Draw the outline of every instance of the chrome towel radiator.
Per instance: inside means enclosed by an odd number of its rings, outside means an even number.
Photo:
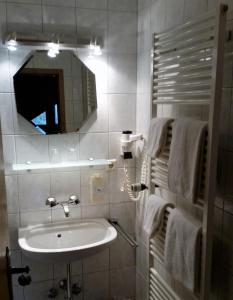
[[[216,180],[216,172],[219,134],[219,124],[221,104],[224,48],[226,25],[226,18],[227,6],[221,4],[216,13],[208,13],[193,22],[189,22],[178,27],[158,34],[154,34],[152,80],[152,113],[154,118],[165,105],[170,105],[171,108],[188,106],[190,111],[195,107],[200,107],[204,110],[208,110],[208,132],[206,136],[205,146],[203,150],[201,179],[199,185],[199,196],[195,205],[190,204],[189,211],[199,214],[203,225],[201,248],[200,279],[200,285],[198,294],[185,295],[178,284],[167,278],[162,269],[165,232],[161,231],[159,236],[154,235],[150,239],[150,277],[149,300],[161,299],[165,300],[192,299],[208,300],[210,291],[211,268],[212,258],[213,226],[214,207]],[[168,190],[167,177],[168,170],[167,165],[170,149],[170,144],[172,136],[172,124],[169,129],[166,147],[158,158],[151,161],[151,186],[162,192]],[[165,220],[169,214],[169,209],[165,214]],[[181,117],[186,117],[185,112]],[[164,113],[162,117],[168,117]]]

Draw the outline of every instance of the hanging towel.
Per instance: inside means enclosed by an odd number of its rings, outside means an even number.
[[[158,230],[162,222],[164,213],[166,208],[169,207],[174,207],[173,203],[166,202],[166,201],[159,197],[153,194],[154,195],[150,195],[145,205],[145,211],[143,224],[143,228],[146,233],[150,236],[154,231]]]
[[[168,164],[168,184],[170,191],[180,195],[185,198],[191,200],[193,203],[197,195],[198,171],[200,170],[201,154],[201,150],[204,143],[204,135],[207,127],[207,123],[202,121],[197,121],[190,119],[181,119],[174,121],[173,125],[172,134],[172,140],[170,148],[170,154]]]
[[[161,151],[166,142],[168,127],[169,123],[173,120],[172,119],[166,118],[155,118],[151,120],[148,136],[148,140],[147,153],[150,157],[157,157]]]
[[[187,288],[193,292],[195,291],[196,282],[198,275],[199,264],[200,254],[199,248],[201,235],[201,224],[197,220],[190,217],[189,218],[176,209],[174,209],[170,214],[168,219],[166,232],[165,245],[164,260],[165,266],[167,270],[172,276],[176,280],[181,282]]]

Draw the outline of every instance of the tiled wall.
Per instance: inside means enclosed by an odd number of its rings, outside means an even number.
[[[22,256],[17,244],[17,230],[19,226],[43,222],[51,222],[64,219],[63,211],[59,208],[51,209],[45,206],[45,199],[49,196],[54,196],[59,200],[66,200],[70,194],[77,194],[82,202],[80,206],[71,208],[71,218],[117,217],[124,228],[130,233],[134,233],[135,207],[124,192],[120,192],[123,174],[122,162],[119,156],[120,151],[119,144],[120,132],[125,129],[135,130],[137,61],[137,0],[9,0],[0,2],[0,30],[2,35],[5,31],[75,33],[79,36],[92,35],[101,35],[104,39],[103,56],[91,60],[85,52],[80,54],[82,59],[97,76],[98,110],[81,129],[80,133],[51,136],[42,136],[37,134],[16,112],[15,102],[12,81],[12,76],[25,58],[26,52],[20,50],[13,54],[2,48],[0,50],[0,105],[6,172],[6,180],[11,246],[13,262],[17,266],[30,264],[33,282],[29,287],[21,288],[14,279],[15,300],[42,300],[47,299],[47,290],[53,286],[57,287],[59,280],[65,276],[65,264],[48,265],[38,264]],[[87,259],[72,264],[73,281],[79,281],[83,288],[82,294],[74,299],[97,300],[112,299],[135,298],[135,254],[131,247],[119,236],[116,243],[102,253]],[[58,149],[60,161],[69,159],[69,148],[75,148],[76,159],[97,158],[119,158],[115,169],[111,171],[90,169],[75,169],[51,171],[24,172],[16,174],[12,170],[11,163],[21,163],[27,161],[48,161],[54,148]],[[90,196],[89,179],[91,174],[97,171],[104,175],[106,190],[103,203],[96,205],[91,203]],[[61,291],[57,299],[64,299]],[[134,163],[132,163],[132,173],[134,173]]]
[[[232,233],[233,221],[233,212],[232,208],[233,194],[232,184],[233,176],[232,168],[233,158],[232,138],[233,112],[232,87],[233,89],[233,64],[231,59],[226,59],[224,78],[223,99],[223,103],[221,123],[221,131],[219,151],[218,176],[218,197],[216,200],[214,252],[213,267],[212,294],[210,299],[219,300],[227,300],[233,298],[233,253],[233,237]],[[151,115],[150,92],[150,74],[152,33],[164,30],[182,23],[203,13],[216,8],[219,1],[215,0],[139,0],[138,19],[138,60],[137,103],[137,112],[136,125],[137,131],[146,133],[148,128]],[[137,251],[137,270],[136,274],[137,280],[137,300],[146,300],[148,281],[148,244],[138,230],[138,235],[139,247]],[[202,109],[187,108],[175,110],[168,106],[159,106],[159,115],[169,115],[178,116],[182,114],[189,115],[194,115],[201,119],[206,118],[206,111]],[[143,212],[143,205],[137,206],[137,223],[140,225],[141,216]],[[232,42],[226,44],[226,52],[233,51]],[[233,0],[223,1],[229,5],[229,10],[233,10]],[[232,28],[232,22],[228,22],[228,26]]]

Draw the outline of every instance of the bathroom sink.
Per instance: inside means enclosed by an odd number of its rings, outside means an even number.
[[[105,219],[85,219],[83,220],[76,220],[34,225],[19,229],[19,233],[18,242],[25,256],[43,262],[68,262],[84,258],[104,249],[112,242],[116,239],[117,235],[115,228],[108,223]]]

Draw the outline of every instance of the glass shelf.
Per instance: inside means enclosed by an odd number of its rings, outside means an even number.
[[[31,171],[29,170],[49,169],[64,168],[77,167],[81,167],[104,166],[108,166],[109,168],[113,168],[116,161],[116,159],[90,159],[88,160],[83,160],[66,162],[56,163],[48,163],[50,162],[44,163],[31,163],[31,162],[23,164],[13,164],[12,167],[13,171],[22,171],[26,170]]]

